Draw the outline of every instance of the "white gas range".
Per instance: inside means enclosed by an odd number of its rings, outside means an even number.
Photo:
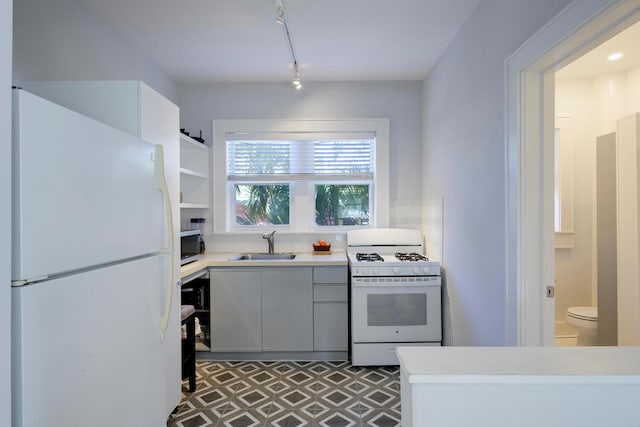
[[[430,261],[424,254],[424,247],[421,232],[414,230],[385,228],[350,231],[347,236],[347,247],[350,271],[351,315],[351,356],[353,365],[398,365],[395,349],[403,345],[441,345],[442,331],[440,262]]]

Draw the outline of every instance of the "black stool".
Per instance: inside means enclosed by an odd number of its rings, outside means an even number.
[[[181,321],[182,325],[186,325],[186,337],[182,338],[182,379],[189,378],[189,392],[194,392],[196,389],[196,354],[195,350],[196,346],[195,333],[195,308],[191,305],[181,305]]]

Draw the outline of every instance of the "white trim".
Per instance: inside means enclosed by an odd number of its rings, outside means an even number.
[[[545,285],[552,285],[553,275],[553,240],[549,238],[548,227],[553,227],[553,217],[549,225],[547,210],[549,194],[545,194],[545,134],[549,127],[548,118],[549,94],[549,85],[553,86],[552,73],[636,21],[640,13],[640,0],[574,0],[505,61],[505,119],[506,223],[506,314],[506,342],[511,345],[543,345],[551,342],[553,319],[548,319],[548,301],[543,297]]]
[[[376,181],[374,187],[374,227],[388,227],[389,220],[389,119],[375,118],[369,119],[317,120],[263,119],[217,119],[213,121],[212,172],[213,227],[214,233],[223,233],[234,228],[229,226],[226,211],[226,203],[217,203],[217,201],[227,201],[226,180],[226,163],[225,134],[232,133],[310,132],[375,132],[376,136],[375,171]],[[292,225],[294,220],[292,211]]]

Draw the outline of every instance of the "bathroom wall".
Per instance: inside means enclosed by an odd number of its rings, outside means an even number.
[[[591,305],[593,298],[592,294],[593,282],[592,260],[593,242],[593,202],[594,190],[593,171],[595,151],[595,130],[593,125],[595,117],[595,93],[593,80],[556,80],[556,117],[570,117],[574,129],[573,154],[574,192],[573,221],[573,248],[556,248],[556,286],[555,317],[557,321],[563,321],[568,306],[583,305]]]
[[[608,74],[596,77],[593,81],[594,96],[593,101],[593,105],[595,109],[595,114],[594,131],[596,135],[600,135],[616,131],[616,123],[618,119],[625,116],[627,111],[626,98],[626,72]]]
[[[596,137],[611,132],[615,132],[617,120],[633,113],[640,112],[640,66],[629,71],[601,75],[591,79],[578,79],[556,78],[556,117],[573,117],[575,135],[574,152],[574,232],[574,248],[556,249],[556,298],[555,311],[556,321],[564,321],[567,307],[578,305],[597,305],[597,289],[595,217],[595,171]]]

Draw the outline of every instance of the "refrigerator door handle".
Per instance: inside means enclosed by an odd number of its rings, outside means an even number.
[[[170,268],[169,279],[167,285],[167,294],[165,300],[166,301],[164,313],[160,316],[161,340],[164,340],[169,323],[170,314],[173,302],[174,286],[173,288],[174,278],[173,253],[174,251],[174,234],[172,209],[169,192],[164,171],[164,166],[163,149],[162,145],[155,145],[155,166],[157,185],[162,194],[166,213],[165,218],[167,222],[167,227],[169,235],[168,243],[168,247],[164,247],[160,252],[168,255],[170,260]]]

